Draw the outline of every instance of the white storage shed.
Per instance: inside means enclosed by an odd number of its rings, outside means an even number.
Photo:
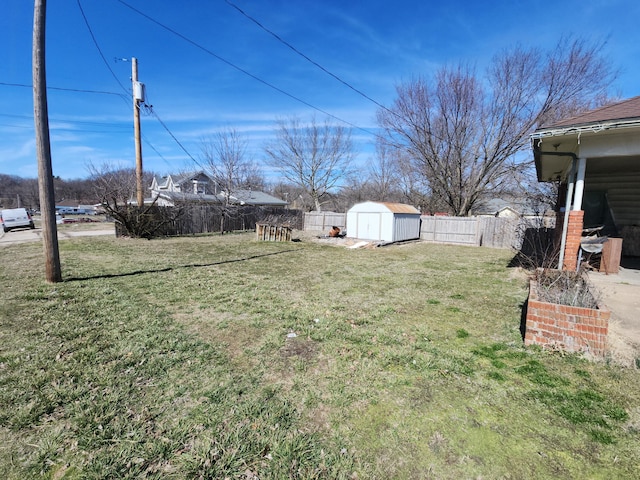
[[[394,242],[416,239],[420,238],[420,213],[415,207],[405,204],[368,201],[354,205],[347,213],[347,236],[364,240]]]

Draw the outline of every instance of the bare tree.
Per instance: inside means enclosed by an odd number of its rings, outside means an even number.
[[[313,210],[313,203],[310,197],[302,187],[287,182],[279,181],[270,187],[271,193],[277,197],[283,199],[289,203],[289,207],[287,208],[305,211],[309,211]]]
[[[228,203],[234,191],[242,189],[249,189],[264,185],[264,180],[257,164],[249,158],[247,151],[247,141],[234,129],[229,129],[218,133],[210,138],[202,140],[201,145],[202,156],[208,173],[218,186]]]
[[[0,174],[0,204],[6,208],[14,206],[28,208],[36,210],[39,209],[39,197],[38,182],[37,178],[24,178],[16,176]],[[95,192],[93,182],[89,179],[75,179],[65,180],[58,177],[53,178],[55,198],[56,203],[66,200],[76,200],[80,203],[89,204],[96,203]]]
[[[338,191],[334,194],[330,194],[324,203],[327,209],[338,212],[345,212],[354,205],[366,201],[382,201],[376,194],[374,187],[368,178],[357,173],[353,173],[346,178]]]
[[[257,164],[248,157],[246,140],[234,129],[229,129],[221,132],[208,139],[204,139],[201,143],[201,152],[208,172],[215,184],[216,193],[222,194],[224,198],[222,209],[220,232],[224,234],[224,219],[233,213],[233,206],[234,202],[231,198],[237,198],[239,191],[260,188],[266,184]]]
[[[400,164],[394,156],[398,154],[397,150],[391,149],[381,141],[376,142],[376,158],[368,165],[368,181],[375,196],[373,199],[381,201],[397,201],[398,197],[400,181]]]
[[[314,118],[309,125],[302,125],[299,119],[291,118],[287,120],[278,120],[277,125],[277,140],[266,146],[265,151],[268,164],[279,170],[284,178],[290,183],[302,187],[313,200],[316,212],[321,210],[322,198],[329,194],[344,179],[350,174],[353,157],[353,149],[350,130],[341,126],[332,125],[326,121],[320,126]]]
[[[131,168],[113,166],[109,164],[105,164],[98,166],[91,164],[87,167],[90,175],[90,179],[94,186],[94,194],[105,207],[108,211],[120,205],[124,205],[130,203],[135,199],[136,191],[136,183],[135,170]]]
[[[161,217],[153,212],[154,202],[141,207],[137,206],[136,198],[137,190],[136,168],[120,168],[106,164],[99,167],[89,164],[90,180],[94,183],[95,195],[108,215],[112,217],[123,233],[131,237],[150,238],[155,237],[164,225],[174,221],[183,213],[180,208],[173,209],[166,215]],[[144,172],[143,182],[150,185],[154,175],[152,172]]]
[[[39,192],[37,179],[29,178],[26,179],[13,175],[0,174],[0,207],[6,208],[23,207],[31,209],[39,209]]]
[[[395,202],[401,202],[405,201],[401,188],[399,165],[394,156],[397,151],[388,149],[385,145],[378,143],[376,147],[376,155],[367,162],[366,170],[353,172],[346,180],[340,189],[339,193],[332,198],[333,208],[337,211],[345,211],[355,204],[366,201]]]
[[[454,215],[467,215],[476,203],[488,194],[499,195],[505,181],[527,165],[516,158],[516,154],[528,147],[528,134],[537,127],[601,102],[616,75],[602,55],[603,44],[590,44],[582,40],[562,39],[553,50],[545,54],[535,49],[527,50],[517,47],[494,58],[487,72],[486,82],[482,82],[472,69],[463,66],[442,69],[431,82],[421,78],[397,86],[397,98],[391,108],[378,110],[378,122],[383,129],[387,147],[407,153],[411,161],[412,168],[424,178],[433,196],[442,200]]]

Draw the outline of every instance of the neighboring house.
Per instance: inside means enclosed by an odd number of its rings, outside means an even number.
[[[622,236],[622,255],[640,256],[640,96],[585,113],[538,129],[531,136],[537,174],[539,182],[562,181],[559,197],[559,205],[566,205],[558,215],[557,228],[561,229],[560,242],[560,265],[565,269],[576,269],[583,228],[599,226],[608,236]]]
[[[56,213],[64,215],[65,214],[90,215],[94,215],[98,213],[97,209],[98,205],[79,204],[79,201],[67,200],[56,203],[55,207]]]
[[[531,201],[525,199],[513,198],[509,199],[501,198],[494,198],[478,205],[472,212],[472,216],[485,217],[512,218],[518,219],[520,218],[528,220],[541,220],[541,226],[552,226],[555,220],[555,213],[546,205],[533,205]]]
[[[526,200],[518,199],[494,198],[481,203],[473,209],[472,214],[475,216],[508,217],[533,217],[542,215],[544,212],[535,211]]]
[[[151,190],[153,193],[158,192],[179,192],[187,194],[195,194],[210,195],[217,194],[215,182],[207,175],[201,171],[197,171],[184,174],[170,175],[162,178],[160,183],[155,176],[152,181]]]
[[[155,200],[158,206],[173,206],[180,203],[199,203],[218,204],[222,205],[226,203],[227,196],[217,183],[204,172],[199,171],[178,175],[170,175],[159,180],[154,177],[151,187],[152,200]],[[239,189],[228,195],[229,202],[234,205],[283,207],[289,204],[285,201],[260,191]]]

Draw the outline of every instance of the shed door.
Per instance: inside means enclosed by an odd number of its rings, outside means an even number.
[[[368,240],[380,240],[381,232],[381,215],[378,213],[370,213],[360,212],[358,215],[358,233],[357,238]]]

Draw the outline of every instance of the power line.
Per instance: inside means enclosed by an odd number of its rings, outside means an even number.
[[[276,86],[240,67],[228,60],[222,57],[200,44],[168,26],[130,5],[123,0],[117,0],[122,4],[148,20],[187,42],[192,45],[242,73],[270,88],[296,101],[340,122],[371,135],[377,136],[375,133],[356,125],[326,111]]]
[[[116,81],[118,83],[125,93],[128,93],[129,91],[120,81],[117,76],[108,63],[102,52],[102,51],[94,35],[90,25],[87,18],[85,14],[80,0],[76,0],[80,11],[94,44],[98,51],[104,63]]]
[[[344,80],[337,75],[333,73],[323,66],[309,57],[277,34],[265,26],[256,19],[248,14],[239,7],[228,0],[225,0],[227,4],[234,8],[241,14],[254,23],[263,30],[271,35],[283,44],[312,64],[347,87],[374,104],[383,109],[391,113],[394,113],[385,106]]]
[[[245,12],[240,8],[229,0],[224,1],[245,17],[254,23],[263,30],[271,35],[283,44],[312,64],[347,87],[392,115],[402,120],[403,118],[401,115],[385,106],[350,84],[318,63],[299,50],[274,32],[266,27],[256,19]],[[427,130],[428,134],[439,140],[443,141],[444,139],[434,134],[431,130]],[[378,135],[374,134],[377,138],[383,138]]]
[[[173,139],[176,143],[187,155],[192,161],[200,166],[198,161],[192,156],[184,146],[177,138],[169,128],[162,120],[157,113],[151,104],[144,102],[143,105],[145,107],[144,111],[148,114],[152,115],[162,126],[166,131]],[[147,94],[147,98],[150,98]]]
[[[20,125],[4,124],[0,124],[0,126],[6,127],[8,128],[12,128],[31,129],[31,130],[33,129],[33,125],[25,126],[27,125]]]
[[[142,140],[166,163],[169,167],[173,168],[173,167],[169,161],[165,159],[163,155],[148,141],[144,135],[142,135]]]
[[[103,61],[115,79],[123,90],[127,93],[129,92],[120,81],[112,69],[104,56],[95,36],[94,35],[90,25],[82,7],[80,0],[77,0],[78,6],[84,20],[85,24],[98,51]],[[162,121],[153,110],[149,107],[150,111],[180,147],[191,159],[195,161],[186,149],[181,143]],[[148,146],[169,165],[169,163],[149,141],[145,138],[142,138]]]
[[[56,87],[47,86],[47,89],[64,91],[99,94],[115,95],[127,100],[126,96],[122,94],[114,92],[79,89]],[[97,125],[106,126],[117,125],[101,122],[90,122],[86,121],[49,118],[54,122],[65,122],[77,124]],[[65,130],[89,133],[111,133],[107,131],[68,129],[60,127],[52,126],[52,130]],[[155,116],[172,137],[189,156],[192,160],[193,158],[185,149],[182,145],[168,129],[168,128],[153,111]],[[147,139],[143,137],[144,142],[168,165],[172,166]],[[32,121],[33,116],[0,113],[0,116],[31,119]],[[0,82],[0,85],[19,87],[32,88],[32,85],[12,83]],[[24,128],[33,129],[32,125],[28,127],[16,125],[0,124],[2,126],[14,128]]]
[[[82,89],[57,87],[47,86],[48,91],[49,90],[66,91],[84,93],[103,94],[119,96],[125,100],[128,98],[121,93],[105,91],[93,90]],[[33,88],[33,86],[29,84],[22,84],[14,83],[0,82],[0,85],[9,86],[20,87]]]
[[[57,118],[50,118],[51,121],[58,122],[64,122],[69,123],[89,125],[102,126],[107,126],[107,127],[111,126],[121,128],[126,128],[120,126],[113,123],[101,122],[97,122],[78,120],[72,120]],[[8,114],[4,113],[0,113],[0,116],[6,117],[19,118],[32,119],[33,117],[28,115]]]
[[[176,137],[167,126],[160,118],[155,111],[151,105],[147,105],[148,111],[154,116],[167,132],[188,156],[190,159],[200,166],[201,166],[199,162],[191,155],[183,145]]]
[[[54,87],[49,86],[46,88],[54,90],[100,94],[116,95],[126,100],[126,97],[122,94],[113,92]],[[97,125],[108,126],[113,125],[102,122],[93,122],[74,120],[69,120],[50,118],[51,121],[58,122],[65,122],[77,124]],[[152,109],[153,115],[167,131],[176,142],[185,152],[193,160],[197,162],[189,153]],[[143,140],[168,166],[172,166],[169,162],[154,146],[151,142],[143,136]],[[84,130],[72,129],[67,129],[60,127],[53,126],[52,130],[66,130],[83,132],[88,133],[110,133],[107,131]],[[32,85],[0,82],[0,85],[32,88]],[[27,115],[7,114],[0,113],[1,116],[32,119],[32,117]],[[25,126],[4,124],[0,124],[1,126],[13,128],[23,128],[32,129],[34,126]]]
[[[125,127],[114,123],[96,122],[77,120],[73,120],[57,118],[48,119],[52,122],[93,126],[108,127],[124,131]],[[50,129],[57,130],[68,130],[99,133],[109,133],[109,131],[103,130],[99,131],[95,130],[90,130],[74,129],[57,126],[53,123]],[[26,115],[10,114],[0,113],[0,117],[21,118],[33,120],[33,116]],[[33,128],[31,126],[26,128]]]

